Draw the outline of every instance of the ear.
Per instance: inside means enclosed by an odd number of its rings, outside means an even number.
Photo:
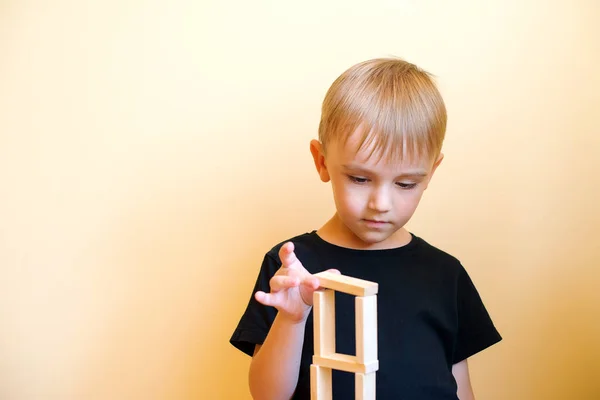
[[[435,172],[441,163],[444,157],[443,153],[440,153],[440,154],[434,163],[431,171],[429,175],[425,189],[427,188]]]
[[[432,170],[431,175],[432,177],[434,173],[441,163],[444,157],[444,154],[442,153],[441,152],[434,164]]]
[[[321,180],[324,182],[329,182],[330,178],[327,168],[324,154],[322,144],[317,140],[311,140],[310,145],[310,150],[313,157],[314,163]]]

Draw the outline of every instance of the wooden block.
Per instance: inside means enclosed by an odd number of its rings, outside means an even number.
[[[378,283],[347,276],[341,275],[334,273],[324,271],[313,275],[319,278],[320,284],[321,287],[357,296],[368,296],[377,294],[378,290]]]
[[[361,373],[355,373],[355,400],[376,400],[376,373],[374,372],[365,374]]]
[[[332,400],[332,369],[312,364],[310,367],[311,395],[311,400]]]
[[[327,272],[322,272],[314,275],[320,279],[320,289],[314,292],[313,301],[314,335],[314,348],[313,363],[310,368],[311,400],[332,400],[332,369],[355,373],[355,400],[375,400],[375,386],[376,372],[379,368],[377,334],[377,301],[378,283]],[[357,296],[355,300],[356,316],[356,356],[336,353],[335,332],[335,291]]]
[[[354,373],[360,372],[361,373],[370,373],[378,370],[379,366],[378,360],[363,364],[358,362],[355,356],[337,353],[327,356],[313,356],[313,364],[333,369]]]
[[[362,363],[369,363],[378,359],[377,316],[377,295],[362,297],[356,297],[355,300],[356,311],[355,315],[356,325],[356,352],[357,362]]]
[[[321,289],[315,291],[313,295],[314,343],[314,351],[316,356],[327,356],[335,353],[335,291],[327,289]]]

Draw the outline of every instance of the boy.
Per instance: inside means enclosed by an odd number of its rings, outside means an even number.
[[[266,254],[248,306],[230,340],[233,345],[253,357],[249,373],[250,390],[255,400],[310,399],[310,366],[313,352],[312,293],[320,286],[315,273],[330,269],[344,274],[378,283],[378,349],[379,369],[376,376],[376,398],[418,400],[473,399],[466,358],[502,340],[469,277],[458,260],[405,229],[443,156],[441,150],[446,128],[446,109],[440,94],[428,74],[414,65],[398,59],[388,58],[365,61],[350,68],[333,82],[324,99],[318,140],[311,141],[310,148],[319,177],[324,182],[331,182],[336,211],[332,218],[317,230],[297,236],[277,245]],[[352,296],[336,293],[336,349],[338,353],[354,354],[354,300]],[[354,374],[333,370],[333,398],[345,400],[354,399]]]

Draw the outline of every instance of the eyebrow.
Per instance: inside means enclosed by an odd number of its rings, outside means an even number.
[[[427,177],[427,172],[421,169],[415,169],[413,170],[408,170],[403,172],[398,176],[405,177]],[[366,173],[367,174],[373,174],[372,171],[363,167],[350,164],[343,164],[342,167],[347,170],[349,170]]]

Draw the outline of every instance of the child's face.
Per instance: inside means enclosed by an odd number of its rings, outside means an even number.
[[[410,219],[414,213],[433,173],[441,161],[441,157],[434,162],[428,158],[409,163],[388,161],[385,157],[369,156],[371,150],[368,146],[356,153],[356,137],[350,137],[346,144],[338,143],[328,143],[327,154],[323,155],[318,142],[312,144],[313,156],[321,154],[314,159],[322,181],[331,180],[338,218],[343,222],[343,229],[347,232],[339,232],[344,236],[350,233],[361,241],[363,246],[375,248],[396,247],[399,240],[397,233]]]

